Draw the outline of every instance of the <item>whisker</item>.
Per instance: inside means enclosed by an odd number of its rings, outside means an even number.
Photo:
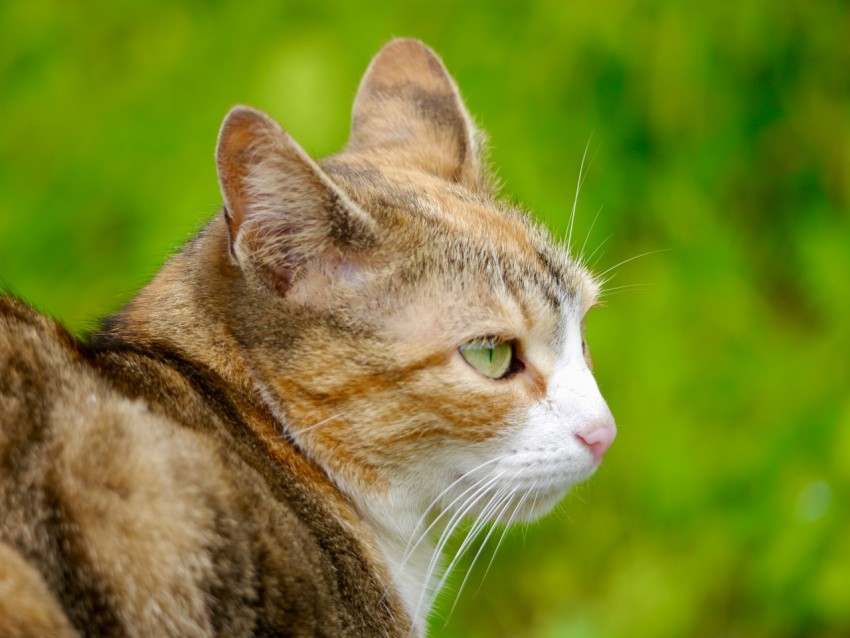
[[[523,537],[524,543],[527,539],[527,532],[530,526],[530,522],[527,520],[523,527]],[[532,512],[535,510],[538,499],[540,495],[538,491],[535,495],[530,508]]]
[[[632,261],[636,260],[640,258],[659,253],[670,252],[671,249],[661,249],[657,250],[649,251],[624,260],[602,272],[597,275],[597,278],[601,278],[610,272]]]
[[[492,522],[490,527],[477,552],[473,558],[468,568],[465,576],[455,595],[455,598],[447,617],[451,616],[460,598],[460,596],[467,582],[478,559],[482,553],[487,543],[498,526],[497,522],[504,515],[511,503],[516,492],[512,490],[504,500],[504,504],[497,515],[494,518],[494,522]]]
[[[460,559],[464,556],[471,545],[485,525],[490,517],[492,512],[498,509],[505,500],[509,500],[510,494],[500,489],[496,494],[492,495],[488,503],[477,518],[476,518],[450,563],[444,571],[442,576],[429,601],[429,605],[432,606]]]
[[[572,525],[574,522],[573,518],[569,514],[566,508],[566,499],[557,504],[557,505],[552,512],[553,515],[557,517],[561,521],[566,522]]]
[[[306,428],[295,431],[294,434],[299,435],[311,431],[320,427],[328,423],[341,417],[343,413],[340,413],[327,418],[313,425]],[[280,437],[289,436],[285,434]]]
[[[501,507],[502,503],[509,503],[512,493],[500,491],[491,497],[490,501],[473,523],[469,533],[468,533],[447,569],[441,581],[441,586],[443,585],[448,575],[461,557],[466,551],[478,533],[486,524],[492,512]]]
[[[424,522],[426,517],[445,495],[460,482],[468,478],[471,474],[492,463],[506,458],[507,455],[502,455],[488,460],[472,469],[464,473],[443,490],[431,503],[417,522],[413,529],[415,533]],[[470,491],[475,490],[479,483],[472,483],[474,484],[462,492],[449,504],[442,511],[420,535],[416,543],[405,551],[400,567],[402,568],[412,553],[427,536],[443,516],[445,516],[457,502],[463,498]],[[412,536],[408,543],[412,542]]]
[[[457,519],[458,523],[465,518],[467,514],[487,492],[493,483],[498,481],[505,472],[495,477],[484,486],[473,500],[469,502],[460,510],[455,515]],[[442,534],[441,541],[437,554],[441,554],[443,549],[451,534]],[[494,497],[491,495],[491,502],[484,508],[485,512],[490,506]],[[458,551],[462,552],[466,542],[465,540]],[[441,587],[444,581],[441,582],[437,589]],[[474,528],[477,523],[477,519],[473,526]],[[448,568],[450,571],[453,563]],[[457,524],[453,527],[457,528]]]
[[[589,262],[605,244],[611,239],[613,235],[609,233],[587,258],[585,262],[588,268],[594,268],[600,257],[604,255],[604,250],[597,258],[597,260],[592,263]]]
[[[588,151],[592,140],[592,134],[585,147],[580,166],[576,189],[568,226],[568,235],[567,246],[571,251],[572,245],[572,236],[576,212],[578,199],[583,182],[586,175],[584,169]]]
[[[491,485],[501,479],[505,472],[504,471],[489,480],[476,491],[452,517],[441,535],[428,567],[424,581],[426,585],[421,592],[414,616],[417,617],[425,598],[427,586],[431,579],[447,542],[467,514],[487,492]],[[446,579],[442,579],[432,595],[431,600],[435,598]]]
[[[598,210],[586,234],[586,236],[581,248],[578,254],[578,259],[579,263],[586,264],[586,260],[584,258],[584,252],[587,246],[587,243],[591,235],[593,229],[600,215],[604,205],[601,205]]]
[[[615,294],[619,294],[628,290],[648,289],[649,288],[655,287],[655,284],[631,284],[629,285],[625,285],[608,288],[604,288],[597,296],[598,299],[602,299],[605,297]]]
[[[399,569],[403,568],[406,562],[410,557],[418,545],[426,538],[428,534],[441,519],[452,511],[450,508],[459,500],[463,498],[471,491],[473,492],[466,500],[450,517],[438,540],[438,547],[445,542],[443,538],[447,536],[447,529],[453,528],[462,518],[462,513],[479,494],[486,491],[491,483],[498,479],[494,477],[489,480],[484,477],[465,490],[445,509],[440,514],[419,537],[415,544],[406,552],[400,565]],[[439,552],[436,552],[432,557],[429,567],[429,577],[434,563],[439,557]]]
[[[572,497],[584,504],[587,504],[587,501],[582,497],[577,489],[574,489],[571,494]]]
[[[482,578],[482,583],[489,572],[499,548],[501,545],[516,515],[521,509],[523,504],[530,494],[533,492],[537,482],[535,481],[520,500],[511,515],[508,521],[505,525],[501,536],[494,550],[489,563]]]
[[[490,464],[508,458],[507,453],[499,456],[492,458],[465,472],[451,483],[436,497],[432,501],[418,521],[414,529],[417,529],[424,521],[431,509],[436,506],[445,495],[460,482],[466,479],[473,473]],[[448,506],[451,507],[457,499]]]

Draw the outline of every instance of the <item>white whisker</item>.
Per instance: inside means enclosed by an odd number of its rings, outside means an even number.
[[[654,287],[654,284],[632,284],[630,285],[625,285],[608,288],[604,288],[597,296],[597,300],[602,300],[608,297],[630,291],[639,290],[645,290]]]
[[[454,610],[459,600],[461,594],[478,559],[482,553],[488,541],[499,525],[496,521],[500,520],[510,505],[515,495],[515,491],[511,491],[504,500],[504,505],[493,519],[494,521],[491,525],[476,554],[473,558],[468,568],[463,580],[456,593],[454,601],[448,615],[450,617]]]
[[[494,549],[483,576],[476,592],[479,591],[495,559],[496,554],[503,541],[508,530],[515,516],[521,509],[523,504],[534,489],[536,482],[526,491],[526,494],[522,497],[512,513],[506,525],[504,525],[502,534]]]
[[[473,473],[490,464],[504,459],[509,455],[501,455],[490,459],[463,473],[434,498],[418,521],[414,529],[418,529],[424,521],[428,514],[450,490],[454,488],[457,484],[466,479]],[[451,507],[457,499],[456,499],[447,507]]]
[[[470,503],[477,496],[488,489],[491,483],[495,481],[497,477],[491,477],[488,481],[487,477],[484,477],[473,484],[459,495],[443,510],[420,536],[417,541],[409,551],[408,555],[426,538],[428,534],[445,515],[451,513],[448,521],[439,538],[438,543],[443,540],[447,528],[451,527],[457,523],[462,517],[462,512]],[[464,498],[469,492],[473,492],[464,502],[462,506],[458,507],[452,514],[452,506],[460,500]]]
[[[586,234],[586,236],[581,248],[578,254],[578,259],[579,263],[586,265],[586,261],[584,257],[584,252],[587,246],[587,243],[591,235],[593,229],[601,213],[603,206],[601,205],[598,210]]]
[[[603,278],[607,274],[620,267],[630,262],[638,259],[644,257],[651,255],[660,253],[669,252],[671,249],[661,249],[657,250],[649,251],[624,260],[618,263],[597,275],[597,278]]]
[[[485,571],[482,581],[486,576],[495,558],[496,554],[504,539],[506,534],[510,527],[516,515],[521,509],[528,496],[533,492],[536,485],[535,481],[522,497],[509,518],[508,522],[504,525],[503,532],[494,550],[490,561]]]
[[[491,478],[478,488],[456,512],[451,518],[442,533],[433,554],[425,575],[424,584],[430,583],[432,577],[446,544],[465,517],[487,492],[492,484],[500,480],[505,471]],[[426,595],[427,588],[423,587],[415,610],[414,617],[418,616]],[[431,600],[435,597],[446,580],[442,579],[432,595]]]
[[[443,510],[419,536],[417,541],[411,545],[413,537],[408,540],[408,548],[403,556],[400,568],[404,566],[409,557],[427,536],[430,531],[436,526],[440,519],[448,513],[454,505],[466,495],[469,491],[475,490],[480,483],[474,483],[458,495],[453,501],[443,508]],[[471,474],[490,464],[505,458],[506,454],[491,459],[462,474],[438,495],[425,510],[413,529],[415,534],[431,511],[447,493],[462,481],[468,479]]]
[[[460,546],[449,564],[444,571],[442,577],[432,593],[428,606],[432,606],[460,559],[464,556],[475,539],[491,517],[491,513],[500,507],[504,502],[510,498],[510,494],[500,490],[496,494],[492,495],[487,505],[473,523]]]
[[[572,245],[572,237],[578,199],[580,192],[586,173],[584,169],[588,151],[592,140],[592,134],[591,137],[588,141],[584,150],[580,166],[576,189],[568,226],[568,235],[567,246],[571,251]]]
[[[319,428],[324,425],[341,417],[343,415],[340,413],[327,418],[311,426],[296,431],[295,434],[300,435],[311,431]]]
[[[540,494],[538,491],[535,495],[530,508],[530,511],[534,511]],[[530,526],[530,522],[526,521],[525,525],[523,527],[523,540],[526,541],[526,535],[527,531]]]
[[[586,267],[591,268],[595,267],[596,263],[597,263],[599,258],[604,255],[604,250],[597,258],[597,260],[592,263],[590,261],[605,244],[605,243],[609,241],[613,235],[609,234],[609,235],[605,237],[589,256],[587,258],[584,263],[585,263]]]

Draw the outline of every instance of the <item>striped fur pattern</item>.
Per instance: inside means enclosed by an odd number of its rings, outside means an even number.
[[[475,532],[485,524],[535,519],[549,510],[572,484],[591,475],[617,430],[590,372],[582,320],[598,295],[598,281],[520,210],[497,199],[482,158],[482,140],[437,55],[419,42],[396,39],[373,60],[357,92],[350,140],[344,151],[317,164],[272,119],[253,109],[238,106],[224,119],[216,154],[225,208],[117,315],[83,343],[15,299],[0,300],[0,636],[422,636],[433,597],[443,582],[442,547],[455,528],[471,517]],[[462,346],[483,341],[511,344],[513,365],[502,378],[489,378],[464,360]]]

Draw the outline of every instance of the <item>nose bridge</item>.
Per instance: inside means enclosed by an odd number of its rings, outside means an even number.
[[[571,357],[563,359],[556,368],[551,379],[549,400],[555,412],[571,421],[576,430],[585,432],[608,427],[614,427],[614,419],[599,389],[595,379],[582,358]]]

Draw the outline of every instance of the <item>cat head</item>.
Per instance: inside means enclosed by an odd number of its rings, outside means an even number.
[[[230,258],[245,279],[240,298],[233,303],[231,329],[246,349],[255,381],[281,422],[286,434],[368,511],[388,511],[403,500],[413,518],[433,507],[505,521],[532,518],[548,511],[571,485],[594,472],[617,429],[593,378],[583,334],[584,316],[595,301],[599,286],[589,272],[521,211],[495,197],[482,162],[481,139],[444,65],[430,49],[413,40],[395,40],[374,59],[360,86],[354,105],[351,137],[344,151],[318,164],[270,118],[246,106],[233,109],[222,126],[216,160],[224,199]]]

